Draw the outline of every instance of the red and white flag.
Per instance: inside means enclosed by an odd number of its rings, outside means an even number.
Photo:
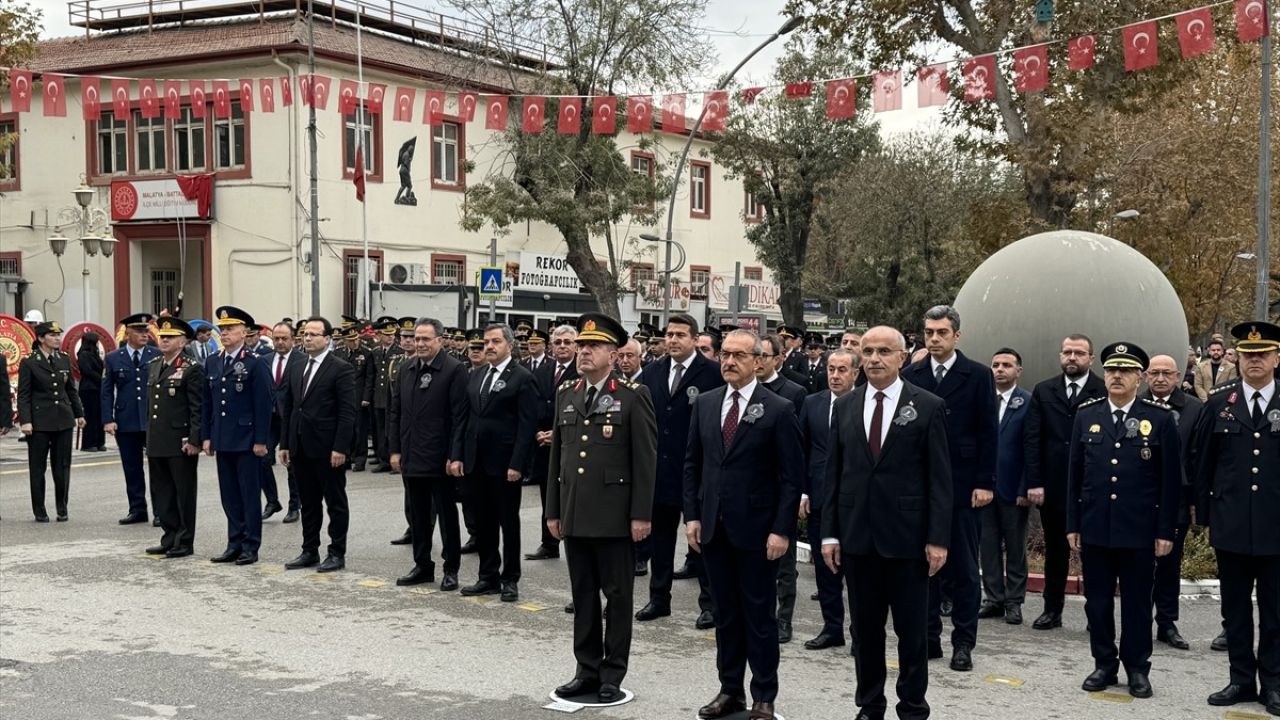
[[[1242,43],[1257,41],[1269,33],[1269,22],[1265,3],[1261,0],[1236,0],[1234,5],[1238,39]]]
[[[826,95],[826,117],[831,120],[852,119],[856,114],[856,79],[848,78],[829,81],[825,83]]]
[[[341,79],[339,89],[339,112],[344,115],[354,115],[356,111],[358,102],[357,92],[358,90],[356,82],[348,79]]]
[[[606,97],[592,97],[592,132],[596,134],[613,135],[616,130],[617,99],[614,95]]]
[[[545,113],[545,97],[539,96],[525,96],[522,112],[522,128],[525,133],[540,133],[543,129]]]
[[[313,85],[312,77],[308,75],[299,75],[299,90],[302,106],[311,106],[313,103],[312,84]]]
[[[43,115],[49,117],[66,117],[66,99],[65,76],[51,73],[42,73],[43,91]]]
[[[468,123],[474,120],[476,108],[479,97],[477,93],[460,93],[458,96],[458,112],[460,120],[464,123]]]
[[[128,118],[130,114],[131,104],[131,80],[127,79],[111,79],[112,109],[113,114],[117,120],[123,120]]]
[[[559,99],[557,130],[560,134],[577,134],[581,129],[582,101],[581,97],[563,97]]]
[[[29,112],[31,107],[32,85],[32,71],[12,68],[9,74],[11,111],[16,112]]]
[[[353,183],[355,187],[356,195],[356,199],[360,202],[364,202],[366,183],[362,147],[357,144],[355,155],[355,164],[353,176]]]
[[[177,80],[166,80],[163,84],[163,113],[166,119],[173,120],[179,119],[181,115],[181,81]]]
[[[984,55],[969,59],[963,64],[964,101],[969,102],[977,102],[983,100],[993,100],[995,96],[995,60],[994,55]]]
[[[1090,68],[1094,65],[1096,45],[1096,40],[1093,34],[1072,38],[1067,42],[1068,62],[1068,68],[1073,71],[1078,71]]]
[[[509,106],[509,100],[508,96],[498,95],[496,96],[489,96],[486,109],[486,129],[502,131],[507,129]]]
[[[1158,65],[1157,38],[1157,21],[1152,20],[1127,26],[1122,29],[1125,67],[1127,71],[1132,72]]]
[[[262,78],[258,80],[259,100],[259,108],[262,112],[273,113],[275,109],[275,94],[273,82],[271,78]]]
[[[82,110],[84,119],[95,121],[99,119],[101,100],[100,96],[101,88],[101,79],[97,77],[81,77],[82,95]]]
[[[155,79],[139,79],[139,105],[141,118],[150,119],[154,119],[160,117],[160,104]]]
[[[1212,51],[1215,45],[1215,35],[1211,9],[1206,7],[1179,14],[1176,18],[1180,48],[1183,58],[1191,58]]]
[[[192,116],[196,118],[204,118],[206,115],[207,101],[207,92],[204,80],[189,80],[188,85],[191,102],[191,106]]]
[[[330,77],[321,75],[317,75],[312,78],[312,86],[311,90],[313,105],[319,110],[326,110],[330,93],[331,81]]]
[[[877,72],[873,78],[873,110],[878,113],[902,109],[902,79],[900,70]]]
[[[241,78],[239,82],[239,100],[242,112],[247,114],[255,110],[255,103],[254,80]]]
[[[664,132],[673,133],[682,133],[686,131],[685,103],[686,99],[685,94],[668,94],[663,98],[662,121],[662,128]]]
[[[395,92],[393,112],[393,120],[399,122],[410,122],[412,117],[412,111],[415,99],[416,89],[412,87],[401,86],[397,86]]]
[[[282,107],[290,107],[293,102],[293,97],[291,79],[288,75],[279,78],[280,82],[280,95]]]
[[[446,100],[444,91],[429,90],[424,93],[424,106],[423,123],[432,126],[440,125],[443,121]]]
[[[1014,52],[1015,78],[1015,87],[1018,92],[1027,93],[1044,91],[1048,85],[1048,61],[1046,45],[1038,45],[1020,49]]]
[[[918,70],[916,79],[918,87],[918,107],[925,107],[945,105],[949,98],[949,80],[946,63],[940,63],[923,67]]]
[[[803,82],[798,82],[788,83],[784,85],[784,97],[787,99],[801,99],[810,97],[813,89],[813,83],[807,81]]]
[[[704,94],[703,103],[704,108],[703,112],[702,129],[711,132],[723,132],[727,127],[727,117],[729,109],[727,90],[710,91]]]
[[[226,119],[231,116],[231,103],[229,82],[221,80],[215,80],[213,84],[215,118]]]
[[[644,133],[652,131],[652,96],[633,96],[627,98],[627,123],[628,131],[634,133]]]
[[[741,93],[742,102],[747,105],[750,105],[755,103],[759,95],[765,88],[763,87],[750,87],[744,89]]]
[[[387,85],[382,84],[373,83],[369,85],[368,104],[368,112],[379,115],[383,113],[384,103]]]

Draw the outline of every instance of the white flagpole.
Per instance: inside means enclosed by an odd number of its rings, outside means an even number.
[[[367,188],[368,169],[370,161],[368,151],[364,143],[366,117],[363,103],[366,95],[362,63],[362,39],[361,24],[362,0],[357,0],[356,10],[357,60],[358,83],[357,92],[358,114],[357,151],[362,158],[361,169],[363,185]],[[367,230],[367,201],[361,201],[364,280],[360,295],[363,309],[359,316],[367,318],[371,317],[371,293],[370,286],[371,274],[369,268],[369,244]]]

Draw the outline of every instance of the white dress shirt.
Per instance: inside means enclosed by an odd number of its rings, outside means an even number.
[[[279,354],[281,353],[274,353],[274,362],[271,370],[273,383],[277,375],[277,369],[279,373],[282,383],[284,380],[284,372],[287,366],[287,363],[291,353]]]
[[[1012,386],[1006,391],[998,391],[999,398],[998,417],[998,423],[1002,421],[1016,386]]]
[[[1072,384],[1076,384],[1076,397],[1078,398],[1083,389],[1088,378],[1087,374],[1073,380],[1073,379],[1064,374],[1064,388],[1069,398],[1071,395],[1070,389]]]
[[[883,401],[882,418],[880,433],[880,442],[882,447],[891,423],[895,416],[900,397],[905,384],[899,376],[892,384],[881,391],[886,395]],[[869,383],[866,387],[863,412],[864,427],[867,433],[870,433],[876,402],[875,397],[877,390]],[[870,441],[870,434],[866,439]]]
[[[491,364],[490,368],[497,371],[493,378],[495,380],[503,373],[512,360],[513,356],[509,355],[507,358],[495,366]]]
[[[1241,383],[1241,390],[1244,394],[1244,398],[1251,414],[1253,410],[1253,396],[1255,392],[1260,392],[1261,396],[1260,400],[1264,413],[1276,391],[1277,385],[1274,378],[1268,385],[1260,389],[1254,388],[1246,383]]]
[[[1108,403],[1110,408],[1110,412],[1114,420],[1115,411],[1120,409],[1123,413],[1125,418],[1127,419],[1130,413],[1131,409],[1135,402],[1135,400],[1131,400],[1123,406],[1116,406],[1109,398]]]
[[[931,357],[930,362],[931,372],[936,378],[938,366],[941,366],[945,368],[946,374],[950,374],[956,362],[958,355],[953,352],[951,356],[946,361],[939,363]]]
[[[683,376],[687,374],[694,358],[694,353],[692,353],[683,361],[679,361],[672,357],[668,370],[667,387],[671,388],[675,375],[675,369],[678,364],[683,367],[682,374],[682,382]]]
[[[757,380],[753,378],[747,385],[737,391],[740,395],[738,401],[738,417],[740,422],[745,416],[745,410],[758,384]],[[723,426],[733,399],[734,388],[730,385],[726,385],[726,390],[720,414],[720,424]]]

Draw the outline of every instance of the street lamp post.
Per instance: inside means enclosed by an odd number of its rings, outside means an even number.
[[[1126,209],[1115,214],[1109,219],[1108,223],[1107,236],[1114,238],[1113,233],[1114,223],[1116,219],[1124,220],[1133,219],[1140,216],[1140,212],[1135,209]]]
[[[663,293],[663,306],[661,320],[664,331],[670,314],[672,263],[673,223],[677,191],[692,143],[706,115],[707,107],[705,103],[687,138],[673,175],[673,185],[669,201],[665,239],[666,247]],[[722,77],[715,90],[723,90],[741,68],[763,49],[781,37],[795,30],[804,22],[801,17],[792,17],[742,59],[735,67]],[[651,235],[646,238],[642,235],[646,239],[651,238],[655,241],[659,239]]]
[[[73,192],[78,208],[68,208],[61,213],[65,216],[73,216],[73,221],[79,228],[78,240],[84,251],[82,273],[82,304],[83,322],[92,320],[90,307],[88,258],[96,256],[100,250],[104,258],[112,258],[117,239],[105,234],[100,237],[92,233],[95,219],[105,222],[105,213],[100,209],[91,207],[95,191],[83,184]],[[69,240],[56,227],[54,234],[47,239],[52,253],[59,259],[64,253]]]

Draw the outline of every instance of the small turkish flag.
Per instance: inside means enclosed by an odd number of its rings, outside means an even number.
[[[918,96],[918,107],[924,107],[945,105],[949,97],[949,81],[946,63],[941,63],[923,67],[917,72]]]
[[[442,91],[429,90],[424,93],[424,108],[423,123],[432,126],[440,125],[443,121],[445,105],[445,93]]]
[[[486,129],[499,131],[506,130],[508,121],[508,112],[509,100],[508,96],[500,96],[489,96],[486,111]]]
[[[1013,53],[1015,68],[1015,87],[1018,92],[1026,93],[1044,91],[1048,85],[1048,62],[1046,45],[1038,45],[1019,49]]]
[[[580,97],[564,97],[559,100],[557,131],[561,134],[577,134],[581,129],[582,101]]]
[[[317,75],[312,78],[312,86],[311,91],[313,103],[316,109],[323,110],[327,109],[327,104],[330,93],[331,78],[327,76]]]
[[[308,75],[299,75],[299,88],[301,99],[302,106],[309,106],[313,104],[312,84],[313,86],[312,77]]]
[[[368,112],[375,114],[381,115],[383,112],[384,101],[386,92],[386,85],[374,83],[369,85],[368,104]]]
[[[160,106],[156,83],[155,79],[139,79],[140,111],[141,117],[148,119],[154,119],[159,117],[160,113]]]
[[[787,83],[784,87],[784,97],[787,99],[801,99],[811,97],[813,86],[812,82],[801,82]]]
[[[1183,58],[1191,58],[1213,50],[1215,45],[1215,37],[1213,21],[1210,9],[1206,7],[1179,14],[1176,18],[1180,48]]]
[[[100,99],[101,79],[97,77],[83,77],[81,81],[82,89],[82,111],[85,120],[99,120],[101,97]]]
[[[826,118],[833,120],[854,118],[856,111],[856,81],[850,78],[829,81],[825,83],[826,93]]]
[[[742,103],[749,105],[754,104],[759,95],[764,89],[763,87],[750,87],[744,89],[741,93]]]
[[[223,80],[216,80],[213,82],[214,104],[214,110],[215,118],[224,119],[229,118],[231,114],[230,91],[228,82]]]
[[[51,73],[42,73],[43,91],[43,115],[50,117],[66,117],[65,80],[64,76]]]
[[[411,121],[416,92],[415,88],[402,86],[396,86],[393,113],[393,120],[399,122],[407,122]]]
[[[359,98],[357,96],[357,86],[356,82],[348,79],[342,79],[340,82],[339,95],[340,93],[339,106],[339,112],[344,115],[350,115],[355,114]]]
[[[179,119],[181,114],[181,81],[175,80],[166,80],[163,84],[163,112],[166,119],[173,120]]]
[[[1236,0],[1234,4],[1238,38],[1241,43],[1257,41],[1269,33],[1269,23],[1265,4],[1263,0]]]
[[[540,133],[543,129],[543,125],[545,110],[545,97],[539,96],[525,96],[522,113],[522,130],[527,133]]]
[[[129,118],[131,103],[131,81],[127,79],[111,79],[112,109],[114,115],[117,120],[123,120]]]
[[[280,94],[282,107],[290,107],[293,102],[293,97],[291,79],[289,76],[283,76],[279,78],[280,82]]]
[[[1094,63],[1096,41],[1094,35],[1084,35],[1070,39],[1067,44],[1068,58],[1068,68],[1073,71],[1077,71],[1091,68]]]
[[[593,97],[592,102],[592,133],[597,134],[613,135],[616,130],[617,97],[612,96],[607,97]]]
[[[963,67],[964,92],[963,97],[966,102],[977,102],[983,100],[993,100],[995,96],[995,62],[994,55],[984,55],[967,60]]]
[[[669,94],[664,97],[662,115],[662,128],[664,132],[673,133],[682,133],[686,131],[685,102],[687,97],[683,94]]]
[[[652,131],[652,96],[631,96],[627,100],[628,131],[634,133],[644,133]]]
[[[353,182],[356,192],[356,197],[359,202],[364,202],[365,191],[366,187],[365,171],[363,158],[362,147],[358,145],[355,154],[355,164],[353,176]]]
[[[242,112],[247,114],[255,110],[254,97],[254,83],[252,79],[241,79],[239,82],[239,99]]]
[[[271,78],[263,78],[259,80],[259,106],[262,112],[273,113],[275,109],[275,95],[273,82]]]
[[[727,117],[729,109],[727,91],[720,90],[704,93],[703,104],[704,108],[703,113],[702,129],[711,132],[723,132],[727,127]]]
[[[9,71],[11,110],[15,112],[29,112],[31,106],[32,84],[32,73],[28,70],[20,70],[15,68]]]
[[[1158,65],[1157,38],[1157,22],[1153,20],[1127,26],[1122,29],[1125,67],[1127,71],[1132,72]]]
[[[901,77],[900,70],[876,72],[873,79],[873,109],[876,113],[896,110],[900,110],[902,106]]]
[[[193,118],[203,118],[206,116],[207,96],[205,85],[203,80],[188,80],[188,87],[191,100],[191,109]]]
[[[476,108],[479,96],[475,93],[459,93],[458,98],[458,110],[460,120],[464,123],[468,123],[474,120]]]

